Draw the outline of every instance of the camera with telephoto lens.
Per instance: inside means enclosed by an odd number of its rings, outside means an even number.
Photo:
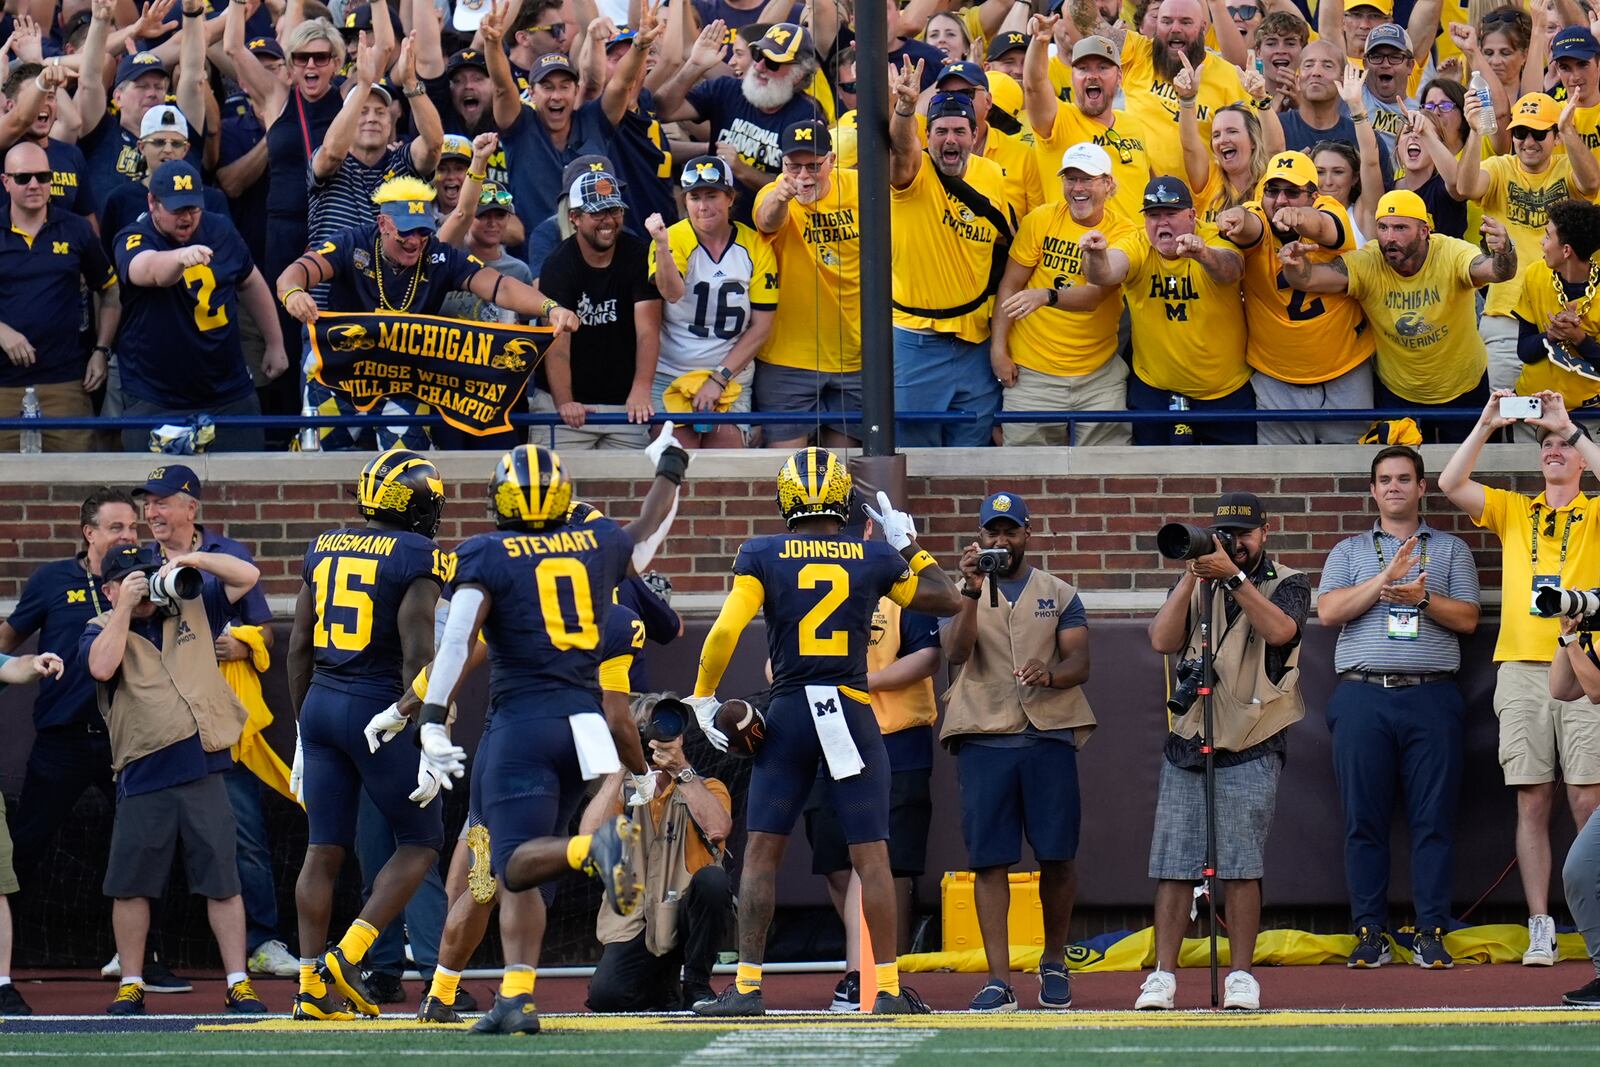
[[[1003,571],[1010,563],[1011,556],[1009,548],[997,548],[979,549],[977,560],[977,567],[980,573],[995,573]]]
[[[1234,535],[1230,530],[1220,527],[1203,527],[1174,521],[1159,528],[1156,540],[1158,551],[1167,559],[1178,561],[1197,559],[1214,551],[1213,536],[1220,542],[1223,552],[1231,557],[1235,547]]]
[[[178,611],[180,600],[192,600],[200,595],[203,582],[202,574],[197,568],[185,566],[173,568],[165,574],[151,573],[149,577],[149,600],[170,614]]]
[[[671,698],[665,698],[658,701],[651,710],[649,718],[640,731],[642,744],[647,748],[651,742],[669,743],[681,738],[692,716],[692,709],[683,701]]]
[[[1180,716],[1188,712],[1198,697],[1200,687],[1203,681],[1204,665],[1200,657],[1179,660],[1176,669],[1176,679],[1166,706],[1171,715]]]
[[[1572,590],[1554,586],[1544,586],[1536,592],[1533,604],[1535,613],[1541,617],[1548,618],[1564,617],[1582,619],[1581,629],[1600,629],[1600,590]]]

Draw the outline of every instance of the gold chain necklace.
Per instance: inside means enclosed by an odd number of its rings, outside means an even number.
[[[422,257],[420,253],[417,261],[412,270],[412,275],[408,291],[404,299],[404,303],[397,307],[388,302],[384,289],[383,277],[384,259],[381,249],[381,233],[375,238],[374,251],[375,276],[379,299],[379,310],[403,313],[407,311],[414,299],[419,288],[422,264]]]
[[[1563,280],[1558,272],[1552,271],[1552,281],[1558,300],[1564,309],[1572,310],[1580,320],[1588,311],[1600,286],[1600,261],[1592,261],[1585,291],[1577,301],[1572,302],[1574,306],[1569,308]]]

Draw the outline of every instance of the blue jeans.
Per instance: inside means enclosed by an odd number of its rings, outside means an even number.
[[[897,422],[896,430],[897,444],[902,447],[983,447],[992,444],[993,418],[1001,403],[1002,390],[989,362],[989,341],[975,344],[951,335],[923,334],[895,327],[893,334],[895,369],[895,403],[898,411],[917,412],[974,411],[978,416],[976,422],[951,424]]]
[[[447,910],[447,898],[436,862],[407,904],[401,918],[389,924],[380,934],[363,962],[371,971],[402,975],[406,969],[404,947],[408,932],[416,967],[425,980],[429,980],[437,963],[438,949]],[[362,789],[356,831],[356,853],[363,879],[363,902],[370,895],[375,879],[396,848],[394,835],[380,811]]]
[[[222,775],[237,825],[237,864],[246,918],[246,948],[248,954],[266,941],[279,939],[277,899],[265,819],[260,792],[261,782],[246,766],[237,763]]]

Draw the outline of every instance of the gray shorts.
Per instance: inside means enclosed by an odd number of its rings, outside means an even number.
[[[858,437],[859,428],[839,423],[823,423],[818,416],[826,412],[860,411],[862,406],[861,373],[830,373],[777,365],[756,361],[754,410],[763,413],[794,413],[815,417],[791,424],[770,423],[763,426],[764,441],[780,441],[810,435],[822,425]]]
[[[1225,880],[1254,880],[1264,875],[1264,847],[1274,812],[1276,793],[1283,763],[1281,755],[1271,753],[1259,759],[1216,770],[1216,823],[1218,843],[1218,877]],[[1206,837],[1205,779],[1202,772],[1179,769],[1163,758],[1148,873],[1154,880],[1201,881],[1204,864]]]
[[[241,894],[236,857],[237,827],[221,772],[200,780],[117,800],[107,871],[103,885],[105,895],[117,899],[161,897],[164,893],[176,846],[182,840],[185,872],[191,893],[219,901]]]
[[[1374,407],[1373,377],[1373,361],[1369,359],[1346,373],[1325,382],[1308,385],[1289,384],[1256,371],[1251,375],[1258,410],[1331,410],[1370,409]],[[1368,424],[1356,422],[1283,422],[1258,422],[1257,442],[1261,444],[1355,444],[1367,430]]]

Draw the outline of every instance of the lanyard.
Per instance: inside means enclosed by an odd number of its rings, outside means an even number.
[[[1535,503],[1533,509],[1530,539],[1530,567],[1534,574],[1538,574],[1539,546],[1538,529],[1542,505]],[[1569,510],[1563,523],[1561,547],[1556,574],[1558,578],[1564,567],[1572,526],[1577,516]],[[1556,509],[1552,509],[1552,524],[1554,516]]]
[[[1373,535],[1374,547],[1380,570],[1387,566],[1381,542],[1382,531],[1374,530]],[[1420,542],[1420,561],[1422,570],[1426,570],[1428,562],[1427,545],[1430,531],[1422,531],[1418,535]],[[1535,547],[1535,562],[1537,556]]]
[[[81,561],[88,584],[88,594],[91,599],[96,617],[105,614],[98,597],[98,590],[99,582],[91,571],[86,558]]]

